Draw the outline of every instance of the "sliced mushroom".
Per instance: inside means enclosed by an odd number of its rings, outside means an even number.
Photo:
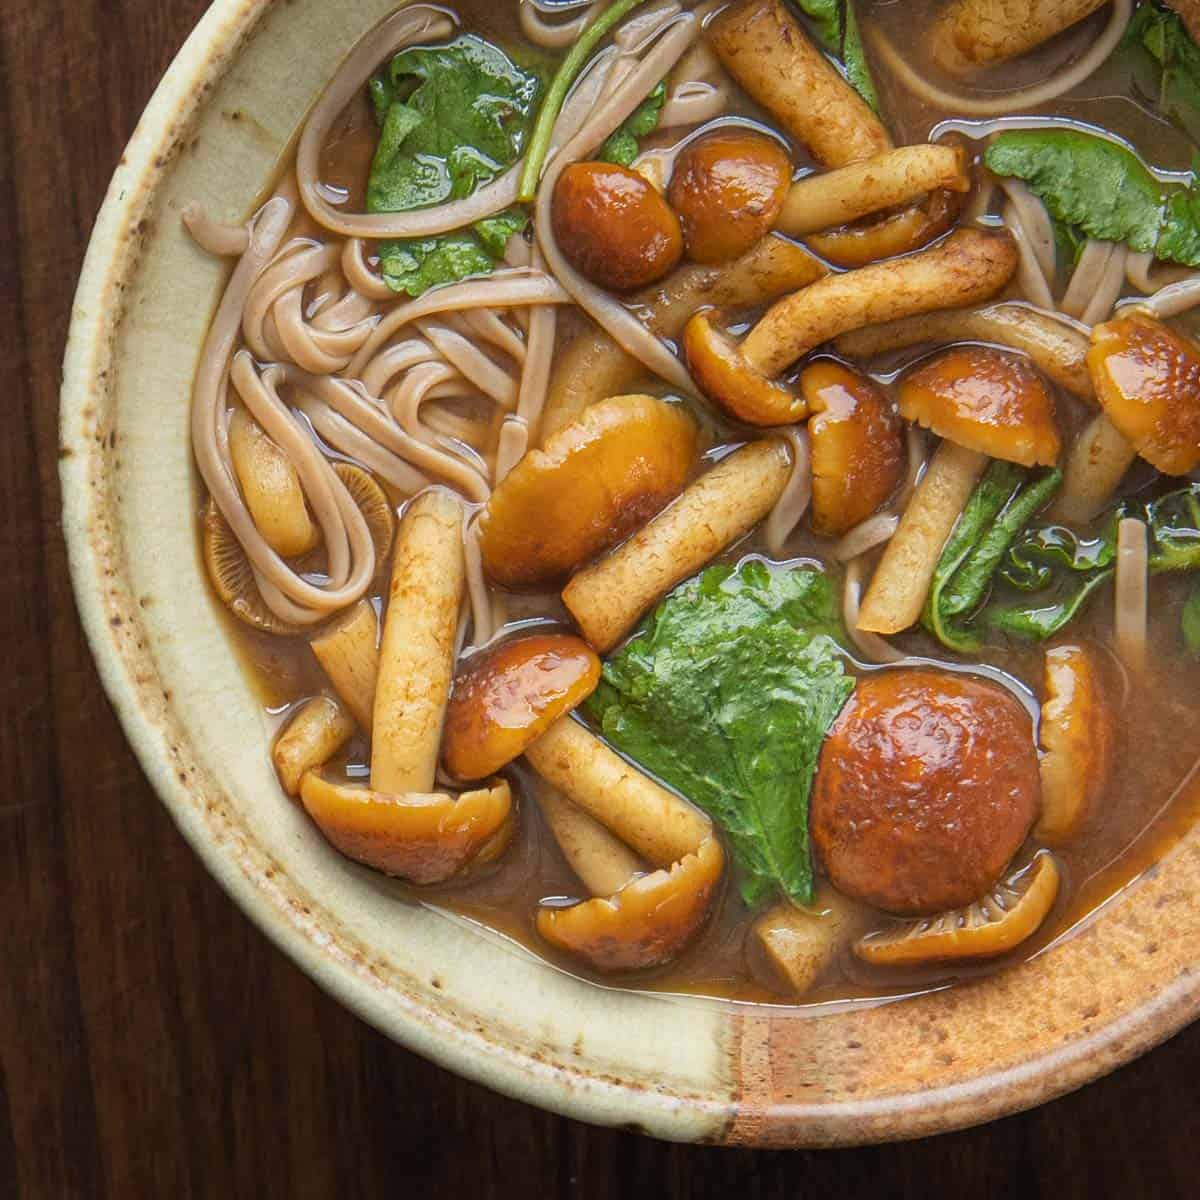
[[[313,769],[302,777],[300,788],[303,804],[330,842],[343,853],[370,867],[423,884],[445,881],[472,861],[498,853],[510,836],[512,803],[509,786],[502,779],[457,797],[432,791],[454,662],[456,630],[465,589],[462,501],[446,488],[431,488],[410,502],[397,537],[382,642],[374,708],[370,787],[332,782]]]
[[[827,269],[819,259],[797,244],[769,235],[732,263],[721,266],[684,265],[660,285],[634,296],[632,302],[660,337],[678,339],[692,313],[706,304],[736,311],[768,303],[827,274]],[[578,335],[555,360],[542,423],[544,440],[580,416],[591,404],[629,390],[645,373],[645,368],[602,329]]]
[[[788,904],[777,905],[755,921],[752,932],[773,970],[789,987],[795,998],[803,998],[865,924],[862,910],[830,887],[824,885],[811,908],[801,909]]]
[[[729,455],[689,486],[674,504],[663,511],[621,546],[571,578],[561,596],[591,645],[606,654],[661,596],[748,533],[777,503],[791,475],[791,457],[785,441],[775,438],[749,444]]]
[[[315,696],[300,707],[277,739],[272,750],[272,760],[281,783],[287,793],[293,796],[299,794],[301,780],[306,772],[323,766],[348,742],[355,732],[355,721],[332,697]]]
[[[379,664],[379,621],[374,605],[365,598],[345,612],[331,625],[310,640],[310,646],[339,697],[364,732],[371,733]]]
[[[699,263],[725,263],[746,252],[772,229],[789,193],[792,164],[784,148],[772,138],[744,128],[719,128],[688,143],[677,157],[668,192],[668,200],[679,215],[688,257]]]
[[[1094,327],[1088,364],[1100,404],[1114,426],[1151,465],[1168,475],[1185,475],[1200,465],[1200,345],[1146,314],[1136,312]]]
[[[299,475],[287,456],[266,434],[245,409],[239,406],[232,412],[228,432],[230,456],[244,498],[255,524],[268,544],[282,557],[299,557],[314,548],[320,540],[320,530],[309,513]]]
[[[984,897],[964,908],[920,920],[907,922],[862,938],[854,946],[855,955],[867,963],[882,966],[915,966],[927,963],[991,958],[1007,953],[1029,938],[1041,925],[1056,901],[1061,875],[1052,854],[1043,852],[1027,867],[990,889]]]
[[[621,541],[678,495],[694,467],[697,454],[697,429],[682,407],[648,396],[618,396],[594,405],[547,441],[543,449],[530,451],[494,490],[479,522],[481,555],[488,577],[504,586],[517,588],[553,584],[613,544]]]
[[[825,165],[833,168],[874,157],[890,147],[890,138],[874,112],[827,60],[780,0],[740,0],[718,15],[708,27],[709,42],[727,71],[755,101],[776,118],[786,131],[804,145]]]
[[[1061,452],[1061,440],[1054,418],[1054,404],[1049,389],[1025,359],[988,347],[969,345],[952,348],[930,359],[905,376],[899,387],[900,414],[960,446],[991,457],[1030,466],[1055,464]]]
[[[599,683],[600,661],[590,647],[579,638],[563,635],[537,635],[509,640],[472,656],[457,675],[448,707],[442,746],[443,761],[451,776],[472,781],[491,775],[516,758],[550,726],[585,700]]]
[[[1079,645],[1062,645],[1046,651],[1044,673],[1045,697],[1041,713],[1040,737],[1044,752],[1040,763],[1042,810],[1034,834],[1047,845],[1060,845],[1076,834],[1107,787],[1114,762],[1116,730],[1115,715],[1101,665],[1095,652]]]
[[[800,377],[800,388],[813,415],[808,427],[811,449],[812,493],[812,526],[815,533],[827,537],[838,537],[870,516],[894,493],[903,473],[905,454],[900,422],[890,400],[872,380],[834,361],[825,359],[808,367]]]
[[[1106,0],[954,0],[933,25],[930,36],[934,59],[942,69],[955,74],[962,74],[1021,56],[1082,20],[1103,6]]]
[[[989,681],[956,673],[910,668],[879,672],[861,679],[823,744],[812,794],[811,827],[812,841],[832,884],[844,894],[890,913],[909,915],[937,913],[971,903],[996,883],[1023,843],[1039,810],[1040,784],[1030,715],[1011,692]]]

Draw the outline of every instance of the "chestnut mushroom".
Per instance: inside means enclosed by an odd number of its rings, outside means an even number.
[[[1045,844],[1060,845],[1077,832],[1108,785],[1114,762],[1116,743],[1116,719],[1104,673],[1096,652],[1080,645],[1060,645],[1045,653],[1044,680],[1045,696],[1041,714],[1040,737],[1044,752],[1040,764],[1042,810],[1034,833]]]
[[[756,920],[753,927],[754,936],[774,974],[785,983],[797,1000],[807,993],[864,925],[864,915],[861,908],[824,883],[811,908],[798,908],[788,903],[779,904]]]
[[[934,23],[930,36],[933,58],[942,69],[955,74],[963,74],[1020,56],[1069,28],[1103,6],[1105,0],[1007,0],[1000,4],[993,0],[953,0]]]
[[[471,861],[489,857],[505,845],[511,829],[511,792],[502,779],[456,797],[432,791],[453,667],[456,629],[465,587],[462,502],[445,488],[431,488],[409,503],[396,542],[375,694],[370,787],[328,781],[316,769],[305,772],[300,784],[301,801],[329,841],[344,854],[368,866],[422,885],[444,881]]]
[[[310,648],[324,670],[339,698],[365,733],[371,733],[379,664],[379,621],[372,601],[363,599],[339,616],[333,623],[310,640]]]
[[[890,400],[872,380],[832,360],[824,360],[807,367],[798,382],[809,409],[814,415],[808,424],[811,451],[813,532],[825,537],[838,537],[874,513],[895,491],[904,470],[904,451],[901,423]]]
[[[936,962],[987,959],[1007,953],[1029,938],[1042,924],[1056,900],[1060,884],[1060,872],[1052,855],[1041,851],[1030,865],[990,888],[984,896],[969,906],[866,935],[854,944],[854,952],[862,961],[879,966],[912,966]]]
[[[602,162],[579,162],[565,167],[555,185],[551,212],[554,237],[569,262],[594,284],[617,291],[628,291],[649,285],[669,273],[683,257],[683,239],[679,219],[656,189],[644,177],[629,168]]]
[[[696,463],[698,434],[694,423],[681,407],[646,395],[617,396],[590,407],[578,419],[549,438],[543,449],[530,451],[495,488],[479,521],[480,551],[488,578],[508,588],[527,588],[554,584],[607,548],[623,540],[679,494]]]
[[[1015,697],[1001,686],[962,674],[921,669],[895,669],[862,679],[823,744],[813,791],[811,822],[813,843],[833,885],[845,894],[889,913],[904,915],[932,914],[972,904],[996,883],[1022,844],[1038,812],[1040,797],[1038,764],[1030,716]]]
[[[320,695],[311,698],[297,709],[276,740],[272,749],[272,761],[281,784],[288,795],[294,796],[299,793],[301,781],[307,771],[323,766],[350,740],[355,730],[355,721],[333,697]]]

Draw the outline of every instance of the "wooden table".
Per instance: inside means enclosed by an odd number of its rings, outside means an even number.
[[[204,872],[145,782],[102,692],[73,612],[59,519],[55,448],[59,370],[75,282],[90,228],[115,162],[159,76],[205,7],[205,0],[0,0],[0,235],[5,419],[0,436],[0,519],[2,655],[0,838],[0,1197],[290,1197],[417,1195],[436,1198],[551,1197],[829,1197],[1195,1197],[1200,1153],[1200,1025],[1107,1080],[1054,1104],[985,1128],[904,1146],[789,1155],[675,1147],[554,1117],[465,1083],[388,1042],[324,995],[256,931]]]

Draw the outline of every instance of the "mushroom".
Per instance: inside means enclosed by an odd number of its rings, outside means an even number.
[[[1048,845],[1062,845],[1078,831],[1105,790],[1114,764],[1116,729],[1115,712],[1097,653],[1081,645],[1061,645],[1046,651],[1044,670],[1044,696],[1040,724],[1040,739],[1044,751],[1040,764],[1042,808],[1034,836]]]
[[[379,621],[374,605],[368,600],[362,599],[309,641],[312,651],[328,677],[336,693],[362,730],[371,733],[379,664]]]
[[[806,368],[800,378],[800,389],[813,416],[808,425],[811,450],[813,532],[825,537],[838,537],[870,516],[893,494],[903,474],[905,454],[900,422],[890,401],[872,380],[832,360],[822,360]]]
[[[562,635],[538,635],[509,640],[472,656],[457,674],[447,712],[442,748],[445,769],[457,779],[476,780],[493,774],[520,755],[553,723],[592,694],[600,678],[600,661],[588,645],[577,637]]]
[[[301,780],[307,771],[323,766],[348,742],[355,732],[355,721],[334,698],[320,695],[312,698],[299,707],[275,742],[272,751],[272,761],[284,790],[293,797],[299,793]]]
[[[679,219],[656,189],[641,174],[622,166],[600,162],[583,162],[567,165],[556,182],[551,213],[554,237],[567,260],[588,279],[602,287],[622,292],[643,287],[663,277],[677,265],[683,254],[683,240]]]
[[[806,285],[827,273],[827,268],[803,247],[779,237],[767,236],[734,262],[719,266],[684,265],[661,284],[630,299],[659,337],[678,339],[691,315],[706,303],[734,311],[759,306]],[[548,438],[599,400],[626,391],[645,375],[645,368],[606,332],[598,329],[578,335],[558,357],[550,381],[542,425],[544,438]]]
[[[425,491],[409,504],[397,536],[380,655],[374,710],[370,787],[328,781],[316,769],[304,773],[300,787],[302,803],[332,844],[347,856],[383,872],[423,884],[445,881],[472,860],[486,859],[504,847],[511,829],[511,794],[508,784],[500,779],[456,797],[432,791],[454,660],[456,630],[465,588],[462,503],[454,493],[437,487]]]
[[[613,544],[621,541],[678,495],[697,461],[697,427],[681,407],[646,395],[616,396],[590,407],[578,419],[549,438],[543,449],[530,451],[496,487],[479,521],[480,549],[485,570],[492,580],[512,589],[553,584]]]
[[[264,540],[282,557],[297,557],[313,549],[320,541],[320,530],[310,516],[298,473],[287,456],[266,434],[243,407],[237,406],[230,417],[228,432],[230,457],[247,507]]]
[[[771,511],[783,492],[791,473],[791,457],[784,440],[773,438],[748,444],[720,461],[685,490],[681,496],[622,545],[572,577],[561,597],[591,645],[602,654],[611,649],[661,596],[741,538]]]
[[[816,47],[781,0],[740,0],[720,13],[708,26],[708,41],[727,71],[753,100],[777,119],[787,133],[809,148],[816,159],[828,167],[837,167],[874,157],[891,147],[889,136],[877,116]]]
[[[238,619],[256,629],[277,634],[295,634],[302,630],[278,618],[262,600],[251,565],[242,547],[211,498],[205,510],[202,528],[202,552],[209,577],[219,598]],[[371,534],[378,563],[386,563],[394,534],[395,518],[386,494],[370,473],[353,464],[338,462],[332,467],[363,514]]]
[[[637,874],[609,896],[597,896],[566,907],[543,905],[537,916],[537,930],[548,942],[582,958],[601,970],[630,970],[660,965],[676,956],[696,934],[706,918],[723,871],[724,854],[708,820],[694,808],[635,769],[573,719],[564,716],[525,750],[527,759],[539,775],[648,863],[659,868],[649,875]],[[594,883],[612,884],[627,864],[609,855],[605,875],[592,875]],[[594,869],[598,859],[590,846],[585,855]]]
[[[1026,867],[993,887],[980,899],[963,908],[866,935],[854,944],[855,955],[865,962],[880,966],[915,966],[929,963],[992,958],[1009,952],[1030,937],[1040,927],[1055,902],[1060,884],[1060,872],[1052,855],[1043,851]]]
[[[954,0],[933,25],[930,35],[933,57],[942,69],[954,74],[961,74],[1003,62],[1026,53],[1097,11],[1108,0]]]
[[[1094,327],[1087,361],[1100,404],[1117,431],[1126,438],[1134,450],[1165,475],[1185,475],[1200,465],[1200,345],[1144,313],[1135,312]]]
[[[833,885],[844,894],[890,913],[905,915],[933,914],[970,904],[995,884],[1025,839],[1039,810],[1040,786],[1030,715],[1009,691],[993,683],[962,674],[922,669],[895,669],[861,679],[823,744],[813,790],[810,821],[813,844]]]
[[[986,346],[969,345],[954,347],[924,362],[903,378],[899,390],[900,415],[961,446],[987,456],[1029,466],[1055,464],[1061,452],[1061,439],[1055,422],[1053,398],[1042,379],[1025,359]]]
[[[567,863],[592,895],[609,895],[618,891],[646,868],[643,860],[602,824],[551,786],[542,781],[537,794],[538,805]]]
[[[709,398],[727,406],[763,396],[762,381],[773,379],[809,351],[832,338],[867,325],[946,307],[978,303],[1003,288],[1017,268],[1017,253],[1010,234],[962,228],[937,245],[905,257],[822,278],[774,304],[735,349],[717,358],[722,348],[704,327],[709,318],[703,313],[694,316],[685,335],[691,369],[698,379],[711,378],[717,389]]]
[[[1101,410],[1077,436],[1065,459],[1063,484],[1050,510],[1055,519],[1075,523],[1084,523],[1094,519],[1111,498],[1137,456],[1133,447],[1105,413]]]
[[[823,885],[812,908],[797,908],[789,904],[777,905],[755,921],[752,931],[757,943],[775,974],[786,983],[796,999],[809,992],[817,980],[862,928],[864,919],[861,909],[830,887]]]
[[[792,169],[787,152],[774,138],[744,128],[723,127],[689,142],[677,157],[668,192],[668,200],[679,216],[687,254],[696,263],[719,263],[729,261],[746,252],[772,229],[789,193]]]

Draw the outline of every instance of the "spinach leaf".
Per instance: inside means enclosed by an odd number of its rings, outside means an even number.
[[[1185,604],[1182,616],[1182,628],[1184,639],[1188,649],[1193,656],[1200,658],[1200,577],[1193,582],[1188,599]]]
[[[798,7],[810,20],[814,32],[825,49],[835,55],[840,56],[844,37],[844,0],[796,0]]]
[[[602,161],[629,167],[637,157],[640,150],[639,139],[648,135],[657,127],[666,98],[666,81],[661,81],[618,129],[613,132],[600,148],[596,158]]]
[[[1042,199],[1055,222],[1075,228],[1088,237],[1125,243],[1138,252],[1153,252],[1159,259],[1200,267],[1200,192],[1193,186],[1165,190],[1138,157],[1126,147],[1108,139],[1066,128],[1011,130],[998,135],[985,152],[984,162],[995,174],[1020,178]]]
[[[1036,477],[1026,470],[1008,462],[994,461],[972,494],[941,555],[926,603],[923,623],[946,647],[965,653],[979,649],[983,639],[968,623],[990,592],[995,573],[1006,553],[1036,513],[1045,506],[1061,484],[1061,471],[1047,471]]]
[[[1194,140],[1200,140],[1200,49],[1192,39],[1181,17],[1164,4],[1154,0],[1139,6],[1129,24],[1122,45],[1123,52],[1133,61],[1135,80],[1148,97],[1165,116],[1179,126]]]
[[[841,62],[847,80],[871,107],[878,112],[879,104],[877,90],[867,59],[853,0],[796,0],[797,6],[809,18],[813,32],[825,50]]]
[[[370,212],[408,211],[466,197],[516,161],[523,149],[530,117],[542,85],[537,74],[516,66],[501,49],[473,35],[463,35],[440,47],[410,47],[395,56],[385,71],[373,78],[368,88],[381,131],[367,186],[367,207]],[[512,209],[464,230],[432,238],[380,243],[381,273],[391,289],[415,296],[436,285],[492,271],[508,237],[528,223],[524,210]]]
[[[605,664],[602,681],[586,708],[611,743],[706,811],[727,834],[742,875],[741,891],[748,905],[760,904],[778,890],[799,904],[812,902],[813,878],[808,836],[808,800],[824,735],[854,688],[854,679],[845,673],[840,642],[845,636],[830,579],[812,567],[778,568],[753,559],[739,567],[713,566],[672,593],[619,653]]]

